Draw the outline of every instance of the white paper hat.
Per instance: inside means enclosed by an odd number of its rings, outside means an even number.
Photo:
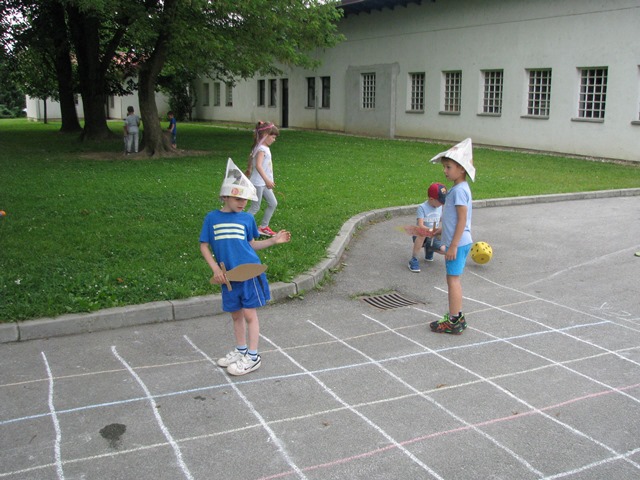
[[[242,198],[254,201],[258,200],[255,186],[251,182],[244,174],[234,163],[231,158],[228,158],[225,177],[220,190],[220,196],[230,196]]]
[[[472,145],[472,141],[470,137],[461,142],[444,152],[439,153],[430,160],[431,163],[438,163],[442,157],[445,157],[455,161],[462,166],[470,177],[472,181],[475,181],[475,168],[473,164]]]

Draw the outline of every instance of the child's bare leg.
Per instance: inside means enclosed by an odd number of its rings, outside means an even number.
[[[236,346],[241,346],[246,345],[246,327],[244,311],[242,310],[235,311],[231,313],[232,318],[233,322],[234,333],[236,341]]]
[[[248,332],[248,349],[251,351],[258,351],[259,335],[259,322],[258,318],[257,309],[253,308],[243,308],[244,316]]]
[[[453,316],[457,316],[462,310],[462,287],[461,283],[460,276],[447,275],[448,296],[449,306],[449,313]]]
[[[412,253],[412,257],[417,258],[422,248],[423,242],[424,244],[425,237],[423,237],[417,236],[414,241]]]

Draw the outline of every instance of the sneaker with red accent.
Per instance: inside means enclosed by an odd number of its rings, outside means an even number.
[[[467,328],[467,324],[465,319],[464,314],[460,314],[456,321],[451,321],[449,313],[446,313],[442,319],[438,321],[430,322],[430,328],[432,332],[439,333],[446,333],[460,335]]]
[[[270,226],[260,226],[262,227],[258,227],[258,230],[261,235],[271,237],[276,235],[276,232],[275,232],[268,227]]]

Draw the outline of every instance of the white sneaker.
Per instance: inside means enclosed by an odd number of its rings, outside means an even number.
[[[240,360],[244,355],[236,349],[230,352],[224,357],[217,360],[217,365],[225,368],[234,363]]]
[[[227,367],[227,372],[231,375],[237,376],[244,375],[258,369],[261,363],[261,358],[259,354],[254,362],[249,355],[245,355],[240,359]]]

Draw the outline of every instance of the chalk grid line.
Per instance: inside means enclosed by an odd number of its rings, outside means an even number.
[[[52,404],[53,386],[53,380],[54,378],[49,367],[49,364],[43,351],[42,356],[47,369],[47,380],[49,381],[50,411],[49,412],[40,416],[46,416],[50,415],[54,421],[54,425],[57,420],[57,418],[63,411],[56,411]],[[622,359],[629,361],[630,359],[620,354],[622,352],[636,349],[633,347],[617,350],[611,350],[592,343],[569,334],[569,337],[586,343],[594,347],[602,349],[604,353],[590,356],[591,357],[596,357],[600,355],[615,355]],[[619,459],[626,459],[635,453],[636,450],[622,454],[612,451],[612,456],[585,466],[575,470],[575,472],[591,468],[598,465]],[[548,332],[534,332],[536,333],[515,336],[508,339],[500,338],[494,336],[493,340],[489,342],[478,342],[481,344],[491,343],[493,341],[505,342],[530,353],[537,355],[533,352],[531,352],[524,348],[510,342],[509,339],[513,340],[533,335],[543,334]],[[613,387],[608,385],[603,382],[599,382],[585,375],[585,378],[589,379],[608,389],[608,392],[621,394],[625,394],[623,391],[637,386],[621,387]],[[62,465],[69,463],[74,463],[85,460],[83,459],[65,460],[63,462],[59,455],[56,460],[56,463],[48,465],[48,467],[55,465],[58,471],[62,472]],[[582,326],[572,326],[560,329],[556,329],[543,324],[540,324],[552,332],[554,332],[566,334],[566,331],[572,329],[579,328]],[[549,360],[552,364],[551,366],[559,366],[563,368],[569,368],[565,365],[574,362],[582,360],[580,359],[574,359],[563,362],[557,362]],[[524,292],[518,292],[535,298],[535,300],[545,301],[559,307],[570,308],[564,305],[538,297],[533,296]],[[615,323],[608,319],[602,321],[583,325],[586,326],[593,326],[605,323]],[[495,309],[500,310],[506,313],[512,314],[514,313],[507,310],[500,307],[496,307],[485,303],[490,309]],[[164,443],[153,446],[146,447],[148,446],[141,447],[136,450],[158,447],[168,445]],[[161,396],[153,396],[147,391],[148,396],[141,399],[149,400],[149,398],[158,398]],[[559,478],[565,474],[560,473],[546,478]],[[507,376],[520,374],[526,372],[524,369],[523,371],[510,373]],[[398,358],[386,359],[376,362],[380,363],[394,360]],[[288,419],[280,419],[269,423],[270,424],[284,421],[288,421]],[[314,373],[321,373],[325,371],[335,370],[333,369],[323,369]],[[587,314],[596,319],[603,320],[599,316]],[[179,443],[191,440],[189,439],[182,439],[175,442]],[[125,400],[127,401],[113,402],[113,404],[125,403],[131,400]],[[226,432],[218,432],[210,435],[222,435]],[[162,396],[174,394],[180,394],[180,392],[173,392],[169,394],[163,394]],[[63,472],[58,474],[58,478],[64,478]],[[354,366],[359,366],[372,362],[362,362],[364,363],[357,364]],[[57,432],[57,438],[61,440],[61,433]],[[449,348],[437,350],[440,351],[446,351],[452,349]],[[634,397],[626,394],[630,398],[636,401],[638,400]],[[308,371],[303,374],[308,375],[314,372]],[[581,373],[571,369],[568,370],[579,374]],[[0,477],[5,477],[7,473],[3,474],[0,474]],[[154,366],[148,366],[146,367],[139,367],[142,368],[151,368]],[[469,300],[477,302],[477,300],[469,298]],[[275,350],[282,350],[279,346]],[[572,310],[577,311],[580,313],[585,313],[574,309]],[[207,437],[208,435],[201,436],[199,438]],[[548,408],[546,407],[538,410],[544,410]],[[130,372],[136,373],[131,368]],[[506,375],[495,376],[497,377],[503,377]],[[371,403],[369,402],[362,404],[365,405]],[[458,386],[451,386],[451,388],[455,388]],[[396,448],[394,444],[391,448]],[[80,410],[73,409],[73,411],[78,411]],[[291,377],[291,375],[287,375],[286,377]],[[122,454],[127,453],[125,450]],[[631,463],[636,466],[635,462]],[[545,366],[542,368],[546,368],[549,366]],[[536,369],[528,369],[532,371]],[[487,377],[491,379],[495,377]],[[494,421],[498,421],[501,419],[497,419]],[[111,456],[114,454],[110,454],[107,456]],[[401,443],[406,444],[406,441]],[[636,364],[639,362],[632,362]],[[341,410],[341,408],[336,409],[337,410]],[[252,428],[252,426],[247,427],[248,428]],[[397,333],[392,329],[389,330],[393,331]],[[584,358],[590,358],[588,357],[581,357]],[[212,388],[211,387],[204,387],[206,388]],[[512,289],[513,290],[517,292],[517,290]],[[479,302],[482,304],[485,302]],[[487,334],[481,331],[479,332]],[[68,412],[72,412],[70,409]],[[316,413],[310,415],[316,415]],[[91,458],[97,458],[98,456]],[[33,467],[37,469],[39,467]]]

